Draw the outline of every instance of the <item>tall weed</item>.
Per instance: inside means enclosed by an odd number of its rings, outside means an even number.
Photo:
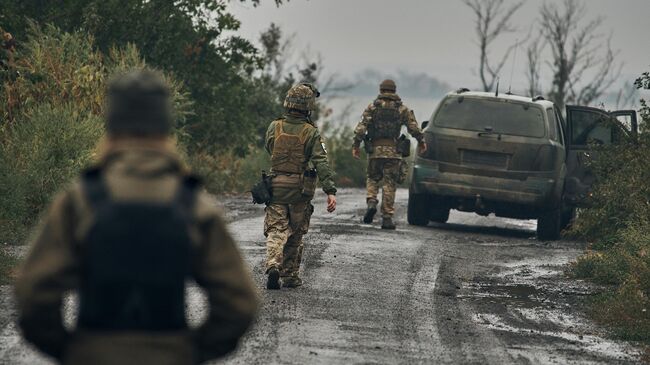
[[[581,211],[570,233],[573,235],[591,242],[589,251],[572,263],[572,272],[575,277],[588,279],[601,284],[610,285],[611,290],[594,303],[593,310],[595,318],[612,326],[619,335],[627,339],[650,342],[650,159],[650,110],[644,100],[640,112],[641,120],[639,124],[641,132],[637,139],[603,149],[592,162],[592,168],[597,179],[593,192],[592,208]],[[646,74],[636,82],[639,88],[650,88],[650,75]]]

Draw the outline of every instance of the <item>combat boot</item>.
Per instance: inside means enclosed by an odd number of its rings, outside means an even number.
[[[390,230],[394,230],[396,229],[396,225],[394,223],[392,219],[392,217],[384,217],[382,220],[382,224],[381,228],[384,229]]]
[[[290,276],[283,278],[282,279],[282,283],[284,287],[289,288],[295,288],[303,285],[303,283],[300,277],[296,275],[292,275],[294,276]]]
[[[281,288],[280,273],[278,269],[276,268],[272,268],[267,271],[267,286],[266,284],[267,289],[273,290],[277,290]]]
[[[378,201],[374,199],[368,199],[367,202],[368,207],[363,219],[363,223],[369,224],[373,222],[374,215],[376,214]]]

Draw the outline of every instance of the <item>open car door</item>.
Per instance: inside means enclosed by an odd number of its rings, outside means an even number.
[[[567,158],[566,162],[567,170],[564,197],[566,203],[572,206],[583,206],[588,205],[586,198],[590,197],[591,187],[595,178],[588,165],[589,161],[598,152],[593,150],[592,145],[606,145],[619,142],[625,138],[636,138],[638,131],[636,111],[628,110],[609,112],[595,108],[580,106],[566,106],[566,117]]]

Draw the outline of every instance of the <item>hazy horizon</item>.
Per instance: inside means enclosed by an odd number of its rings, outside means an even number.
[[[247,3],[231,2],[230,9],[243,24],[238,34],[256,43],[261,32],[269,27],[272,22],[280,26],[284,34],[293,37],[296,52],[307,52],[321,55],[326,75],[337,74],[341,80],[354,80],[365,70],[375,70],[388,76],[403,72],[426,75],[454,89],[461,86],[476,88],[480,85],[476,71],[478,60],[478,47],[475,42],[473,13],[459,0],[445,1],[405,0],[398,2],[382,0],[357,0],[353,1],[333,0],[293,0],[277,8],[268,1],[256,8]],[[616,92],[624,82],[630,82],[650,68],[650,52],[646,38],[649,29],[640,29],[638,24],[644,24],[645,16],[650,13],[650,0],[588,0],[586,19],[591,19],[601,15],[605,17],[601,30],[604,37],[611,31],[613,49],[618,51],[618,59],[625,64],[620,82],[611,92]],[[536,11],[542,2],[528,0],[512,20],[521,29],[516,33],[506,34],[493,46],[492,53],[497,57],[517,39],[525,36],[537,17]],[[524,73],[525,61],[524,48],[519,49],[512,79],[513,90],[524,90],[526,86]],[[510,83],[514,54],[506,64],[501,74],[502,86]]]

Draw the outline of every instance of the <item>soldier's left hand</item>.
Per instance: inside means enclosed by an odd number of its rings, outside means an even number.
[[[422,155],[423,154],[427,152],[428,148],[426,142],[422,142],[418,144],[418,154]]]

